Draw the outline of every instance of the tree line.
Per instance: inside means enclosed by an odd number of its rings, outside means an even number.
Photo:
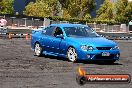
[[[132,2],[128,2],[128,0],[117,0],[117,2],[115,3],[113,3],[109,0],[104,0],[104,2],[99,9],[99,10],[96,11],[96,18],[92,18],[91,13],[91,12],[95,10],[96,6],[96,4],[95,0],[36,0],[36,2],[30,2],[25,8],[25,12],[24,10],[23,14],[29,16],[46,17],[51,17],[68,18],[72,18],[84,20],[90,20],[88,19],[97,20],[114,21],[122,23],[126,23],[131,20],[132,20]],[[0,14],[14,14],[13,4],[14,0],[0,0]]]

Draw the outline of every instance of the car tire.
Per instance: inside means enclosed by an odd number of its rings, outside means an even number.
[[[71,47],[69,47],[67,51],[67,57],[70,62],[76,62],[77,60],[77,54],[75,48]]]
[[[35,45],[35,49],[34,52],[35,50],[35,55],[39,57],[40,56],[42,56],[42,48],[40,44],[38,43],[36,43]]]

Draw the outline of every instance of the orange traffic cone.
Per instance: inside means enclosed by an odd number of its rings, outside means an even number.
[[[26,40],[28,40],[28,33],[26,33]]]

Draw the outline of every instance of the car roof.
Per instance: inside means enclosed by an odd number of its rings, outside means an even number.
[[[80,26],[85,26],[87,25],[78,24],[74,24],[66,23],[63,23],[59,24],[51,24],[51,26],[55,26],[62,27],[67,27]]]

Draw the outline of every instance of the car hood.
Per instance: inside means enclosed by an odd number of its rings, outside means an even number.
[[[102,37],[93,37],[89,38],[91,37],[88,37],[84,38],[69,38],[73,41],[75,41],[75,42],[80,44],[81,45],[85,45],[98,46],[108,46],[106,47],[110,46],[113,46],[118,45],[116,43],[112,41]]]

